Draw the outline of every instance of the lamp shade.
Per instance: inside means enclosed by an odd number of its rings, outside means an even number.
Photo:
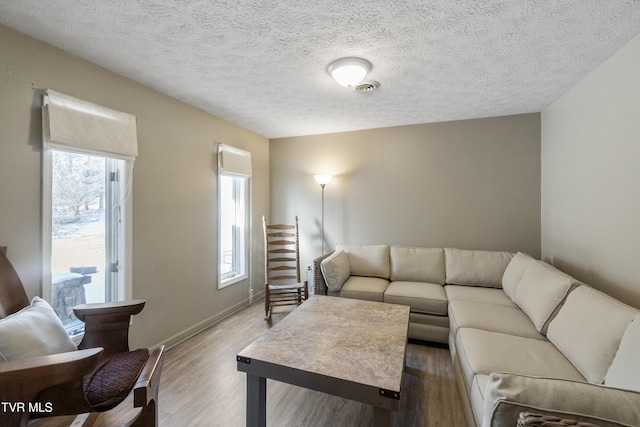
[[[321,185],[325,185],[329,183],[331,181],[332,177],[331,175],[314,175],[314,178],[317,183]]]
[[[351,87],[356,85],[362,81],[371,70],[371,64],[364,59],[351,57],[336,60],[328,66],[328,73],[341,85],[347,87]]]

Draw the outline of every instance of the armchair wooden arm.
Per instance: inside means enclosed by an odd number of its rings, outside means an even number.
[[[29,358],[0,363],[0,401],[12,404],[12,408],[0,408],[0,426],[23,425],[29,417],[29,403],[34,401],[37,395],[46,389],[63,384],[73,382],[81,382],[83,377],[95,367],[103,352],[102,347],[84,350]],[[30,378],[26,382],[25,378]]]
[[[73,309],[74,313],[78,319],[85,323],[85,334],[78,348],[83,349],[97,347],[103,347],[105,355],[122,352],[129,351],[128,339],[130,319],[132,315],[135,315],[141,312],[145,305],[145,301],[140,299],[130,301],[88,304],[77,305]]]

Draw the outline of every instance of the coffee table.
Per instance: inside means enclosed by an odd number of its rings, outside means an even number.
[[[409,306],[398,305],[335,297],[314,295],[237,355],[237,370],[247,373],[247,389],[246,426],[266,426],[266,379],[272,379],[368,404],[374,406],[374,426],[392,426],[392,411],[397,411],[400,400],[409,322]]]

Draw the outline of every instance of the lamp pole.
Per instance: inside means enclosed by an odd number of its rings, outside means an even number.
[[[325,254],[324,253],[325,247],[324,224],[324,194],[325,186],[331,181],[332,177],[331,175],[315,175],[314,178],[317,183],[321,186],[322,198],[322,205],[321,228],[321,240],[322,238],[321,247],[321,255]]]
[[[327,183],[324,183],[320,184],[322,191],[321,189],[322,195],[322,206],[321,227],[321,246],[322,246],[321,250],[321,254],[322,256],[325,252],[325,247],[324,226],[324,191],[326,184]]]

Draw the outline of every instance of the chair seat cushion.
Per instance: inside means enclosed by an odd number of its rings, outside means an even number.
[[[133,351],[113,354],[104,357],[97,366],[92,373],[86,375],[83,379],[83,390],[87,401],[95,411],[103,412],[113,408],[123,401],[131,391],[149,356],[148,349],[138,349]]]

